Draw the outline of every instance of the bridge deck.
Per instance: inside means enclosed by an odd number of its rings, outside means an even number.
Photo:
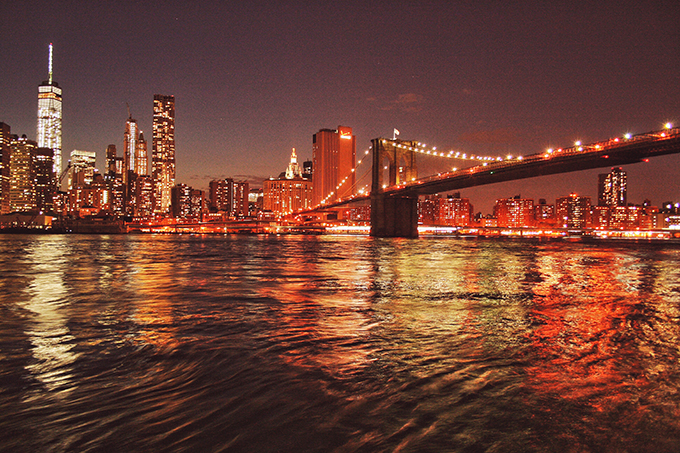
[[[476,186],[540,176],[641,162],[652,157],[676,153],[680,153],[680,129],[675,129],[642,134],[626,139],[617,139],[527,156],[521,159],[508,160],[486,164],[451,172],[444,173],[417,181],[413,183],[386,189],[385,194],[391,196],[414,196],[432,194]]]

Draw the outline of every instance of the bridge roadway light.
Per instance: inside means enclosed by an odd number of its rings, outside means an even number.
[[[667,129],[671,129],[672,128],[672,124],[669,122],[668,122],[663,126]]]
[[[631,133],[626,133],[625,135],[624,133],[624,138],[628,140],[631,139],[632,135]]]

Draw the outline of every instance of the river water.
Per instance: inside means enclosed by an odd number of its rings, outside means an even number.
[[[184,452],[249,451],[274,452],[362,452],[385,451],[442,452],[680,452],[680,247],[671,245],[493,241],[440,238],[400,240],[334,236],[303,236],[3,235],[0,242],[0,451],[83,452],[115,451]]]

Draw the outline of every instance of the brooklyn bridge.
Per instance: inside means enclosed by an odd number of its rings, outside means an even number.
[[[643,162],[657,156],[680,153],[680,129],[667,123],[663,129],[634,135],[630,134],[588,144],[577,142],[570,147],[551,149],[525,156],[490,157],[469,155],[451,152],[447,153],[428,148],[420,142],[394,139],[378,138],[372,140],[372,180],[370,193],[356,193],[330,203],[323,203],[311,210],[294,213],[298,215],[308,214],[354,203],[370,201],[371,209],[371,235],[377,237],[397,237],[414,238],[418,236],[418,217],[417,202],[419,196],[439,193],[477,186],[548,175]],[[418,177],[416,157],[419,153],[449,159],[477,160],[478,165],[462,169],[456,169],[424,177]]]

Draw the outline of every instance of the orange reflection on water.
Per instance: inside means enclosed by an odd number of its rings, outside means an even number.
[[[546,403],[545,411],[552,400],[559,399],[590,408],[594,413],[603,412],[615,414],[638,404],[641,390],[650,386],[650,373],[655,367],[655,360],[644,351],[645,344],[657,341],[644,325],[655,320],[648,317],[647,307],[654,307],[659,301],[640,289],[642,280],[653,278],[656,273],[653,265],[649,266],[629,253],[603,248],[582,249],[578,255],[558,258],[547,253],[539,261],[541,272],[547,278],[534,286],[535,298],[531,316],[538,325],[529,334],[530,353],[540,359],[539,365],[526,367],[527,379],[525,384],[530,391],[530,399],[540,405]],[[643,413],[639,413],[634,418],[638,419]]]
[[[271,284],[259,283],[258,292],[261,297],[280,301],[271,307],[275,312],[277,329],[272,332],[283,360],[298,367],[320,369],[333,376],[337,376],[354,372],[370,362],[373,349],[367,346],[366,338],[372,327],[372,321],[367,313],[370,303],[364,287],[369,280],[368,269],[362,262],[361,258],[331,241],[326,242],[323,238],[310,237],[290,240],[319,242],[308,246],[312,248],[338,248],[332,252],[314,253],[309,260],[301,260],[299,251],[293,259],[285,256],[276,257],[281,263],[276,268],[276,276],[271,277]],[[333,259],[319,258],[332,255]]]
[[[135,250],[130,255],[129,285],[134,289],[135,296],[133,309],[130,313],[128,319],[132,321],[136,327],[133,333],[135,340],[142,344],[152,345],[164,349],[174,349],[179,343],[176,334],[178,328],[169,296],[175,292],[175,286],[179,277],[175,265],[170,265],[167,261],[159,263],[145,257],[158,253],[154,248],[159,247],[151,241],[140,241],[135,243]]]

